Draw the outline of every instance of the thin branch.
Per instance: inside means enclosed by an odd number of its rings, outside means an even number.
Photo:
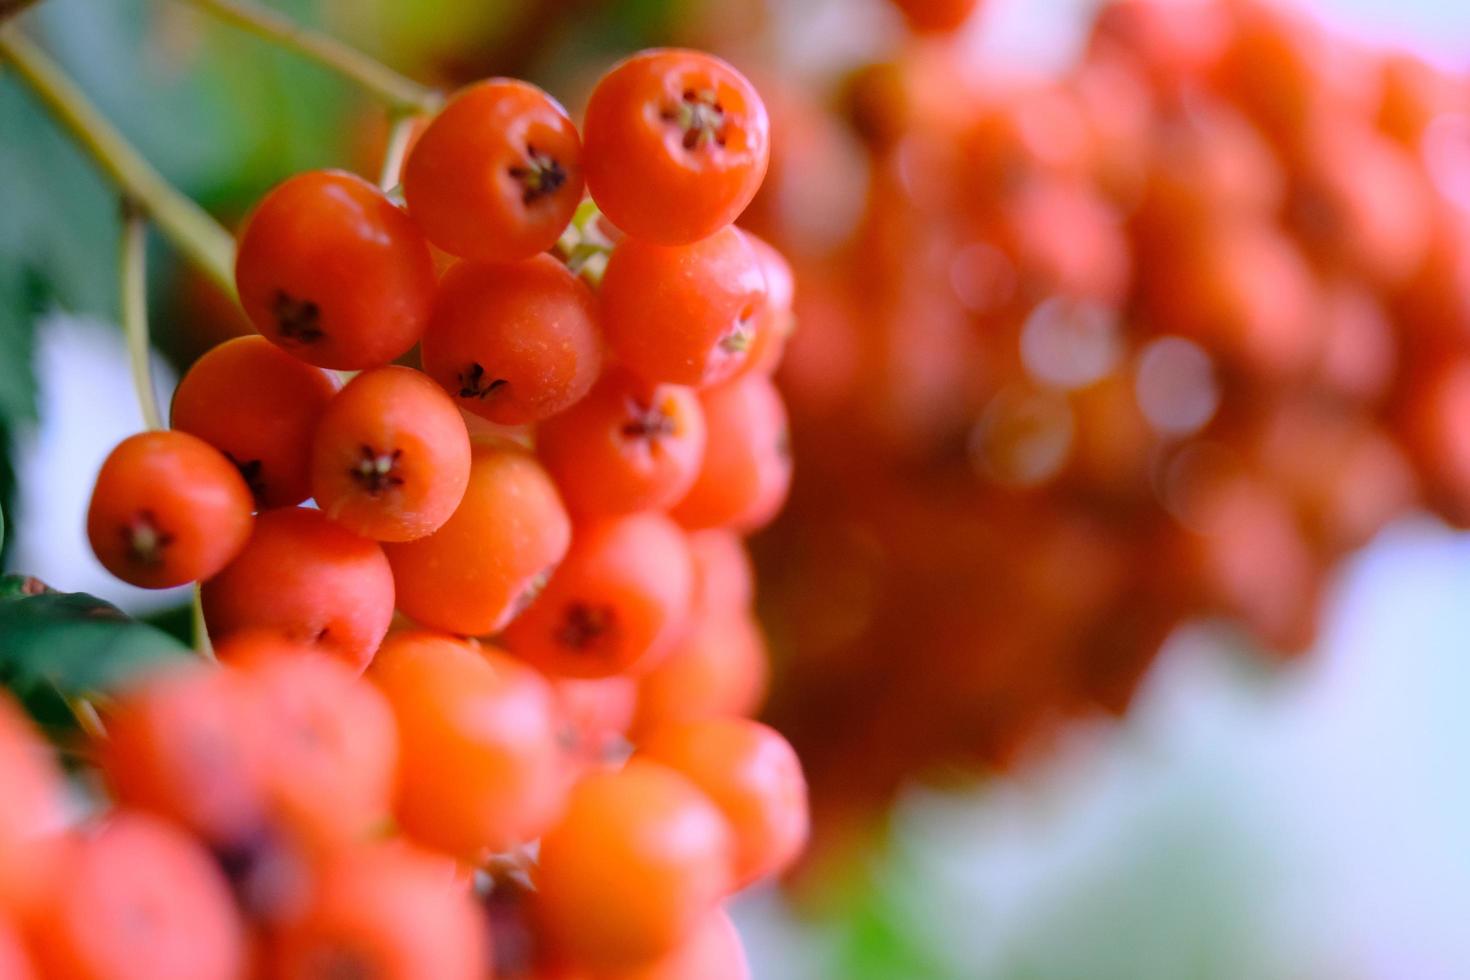
[[[235,245],[232,236],[200,207],[167,182],[109,122],[49,57],[12,27],[0,26],[0,60],[6,60],[52,115],[64,127],[133,204],[145,213],[175,246],[209,275],[228,295],[235,296],[233,270]]]
[[[417,113],[397,115],[392,119],[378,184],[385,192],[391,190],[400,183],[402,169],[414,128],[420,117]]]
[[[121,321],[127,345],[134,384],[146,426],[156,431],[165,427],[151,376],[149,332],[146,298],[146,241],[147,223],[142,213],[130,202],[124,200],[119,257]]]
[[[190,4],[248,32],[305,56],[353,81],[388,103],[391,108],[400,113],[434,111],[441,101],[438,93],[389,68],[377,60],[331,36],[296,23],[286,16],[250,0],[183,0]]]

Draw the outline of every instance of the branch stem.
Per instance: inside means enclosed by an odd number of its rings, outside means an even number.
[[[381,190],[390,191],[401,182],[401,172],[416,122],[420,118],[418,113],[402,113],[394,116],[390,122],[390,128],[379,179]]]
[[[119,257],[121,321],[126,341],[134,384],[146,426],[154,431],[164,428],[162,417],[151,374],[149,333],[146,298],[146,247],[147,223],[142,213],[125,198],[124,202]]]

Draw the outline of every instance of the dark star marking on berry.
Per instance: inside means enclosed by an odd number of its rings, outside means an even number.
[[[681,102],[664,109],[660,114],[663,120],[672,124],[682,132],[682,147],[691,151],[710,144],[722,147],[726,144],[726,115],[715,91],[687,89],[683,92]]]
[[[391,488],[403,485],[404,480],[399,470],[399,463],[402,456],[402,449],[394,449],[388,452],[380,452],[370,445],[361,445],[359,452],[359,460],[349,471],[353,479],[369,494],[376,497]]]
[[[561,626],[556,635],[557,642],[563,646],[576,651],[585,652],[597,645],[614,630],[616,617],[613,608],[603,605],[594,605],[578,602],[568,606],[563,617]]]
[[[283,339],[304,344],[313,344],[326,337],[320,323],[321,313],[317,304],[309,300],[296,299],[284,291],[277,291],[272,303],[271,311]]]
[[[476,362],[458,374],[458,381],[460,386],[458,394],[460,398],[478,398],[482,400],[509,385],[509,380],[497,378],[486,381],[486,373],[482,365]]]
[[[255,499],[259,501],[263,499],[266,489],[262,471],[262,460],[256,459],[243,461],[237,460],[232,454],[225,452],[226,456],[236,468],[247,485]]]
[[[539,151],[531,144],[526,145],[526,164],[510,167],[509,174],[520,183],[523,189],[522,202],[528,206],[543,198],[553,195],[565,184],[568,176],[559,161],[549,155]]]
[[[174,543],[175,537],[160,527],[154,514],[148,510],[142,510],[120,529],[127,548],[129,557],[134,563],[147,567],[157,567],[163,563],[165,550]]]
[[[661,438],[674,436],[676,432],[676,423],[671,415],[658,406],[644,404],[634,401],[629,402],[629,419],[622,425],[621,432],[628,439],[644,439],[654,443]]]

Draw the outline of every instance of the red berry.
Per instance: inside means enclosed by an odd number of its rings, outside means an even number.
[[[5,801],[0,807],[0,911],[24,911],[47,882],[56,855],[52,836],[64,827],[65,811],[64,785],[49,748],[8,692],[0,691],[0,800]]]
[[[687,528],[703,528],[726,525],[745,531],[757,529],[770,521],[785,501],[792,474],[784,405],[770,380],[760,375],[750,375],[700,394],[707,425],[707,447],[701,470],[690,491],[673,510],[673,516]]]
[[[600,208],[615,225],[632,235],[654,242],[683,245],[704,238],[732,223],[752,200],[764,177],[770,154],[769,121],[765,107],[751,83],[729,64],[708,54],[665,48],[644,52],[619,63],[598,83],[588,103],[584,125],[584,162],[588,189]]]
[[[243,228],[236,263],[236,282],[246,314],[267,339],[310,364],[342,370],[356,370],[386,364],[408,351],[418,340],[427,324],[435,283],[433,264],[426,242],[411,219],[374,186],[356,176],[341,171],[314,171],[294,176],[276,187],[261,201]]]
[[[661,246],[626,237],[613,249],[601,286],[603,325],[610,347],[625,366],[648,381],[704,386],[731,376],[747,358],[753,334],[767,306],[766,281],[759,262],[744,234],[729,227],[691,245]]]
[[[434,245],[457,256],[490,261],[510,261],[528,258],[553,246],[570,221],[582,194],[581,148],[575,127],[560,104],[532,84],[506,79],[490,79],[461,90],[420,136],[406,162],[402,186],[410,213]]]
[[[524,261],[505,264],[462,262],[451,268],[442,281],[422,348],[424,370],[467,410],[499,424],[512,425],[540,420],[563,410],[583,397],[597,378],[602,358],[594,296],[585,284],[551,256],[541,255]]]
[[[224,455],[197,437],[178,431],[145,432],[127,438],[112,451],[99,472],[88,513],[86,530],[94,552],[107,570],[128,583],[147,588],[167,588],[213,576],[240,552],[251,532],[253,500],[244,479]]]

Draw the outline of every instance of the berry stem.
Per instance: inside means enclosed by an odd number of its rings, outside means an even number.
[[[0,60],[7,61],[47,109],[139,210],[143,211],[174,244],[231,296],[236,295],[233,276],[234,242],[230,234],[194,202],[168,183],[120,134],[49,57],[10,25],[0,25]]]
[[[328,35],[301,25],[282,15],[251,0],[183,0],[192,5],[265,40],[296,52],[346,77],[381,99],[398,113],[433,112],[440,103],[439,93],[402,75],[362,52]]]
[[[149,352],[150,348],[146,298],[146,244],[147,222],[141,211],[130,200],[124,199],[119,257],[121,322],[127,344],[133,381],[146,426],[154,431],[164,428],[162,416],[152,381]]]
[[[202,606],[202,593],[201,584],[196,582],[192,589],[191,620],[192,632],[195,648],[205,660],[213,662],[217,660],[209,634]]]
[[[390,191],[400,183],[402,169],[414,126],[420,116],[418,112],[399,112],[391,116],[389,134],[379,178],[379,185],[384,192]]]

